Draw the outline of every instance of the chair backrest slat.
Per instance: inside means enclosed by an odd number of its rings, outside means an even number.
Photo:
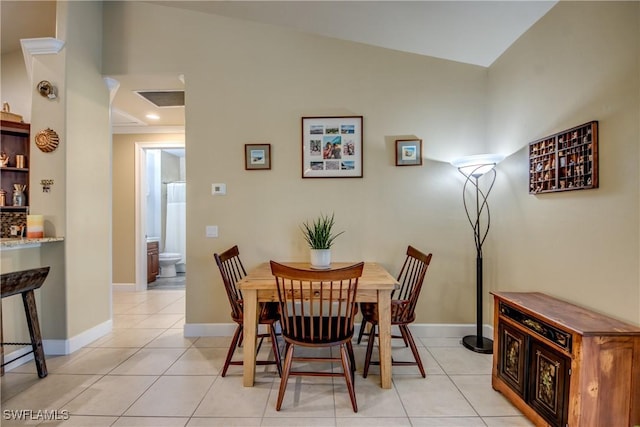
[[[232,310],[232,316],[235,318],[241,318],[243,314],[242,299],[242,292],[236,287],[237,282],[246,276],[246,271],[239,256],[239,250],[237,245],[219,254],[213,254],[221,274],[223,282]]]
[[[358,279],[362,275],[363,263],[340,269],[321,271],[304,270],[293,268],[271,261],[271,269],[276,279],[278,296],[280,305],[282,332],[285,337],[298,341],[324,343],[343,339],[353,334],[353,327],[356,311],[356,303],[355,298],[357,290]]]
[[[424,282],[425,276],[433,254],[425,254],[411,246],[409,246],[406,253],[406,257],[397,279],[400,284],[400,289],[396,290],[392,293],[392,299],[396,301],[404,301],[400,313],[392,313],[393,316],[405,318],[412,318],[415,312],[415,308]]]

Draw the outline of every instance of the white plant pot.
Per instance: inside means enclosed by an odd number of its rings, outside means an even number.
[[[329,269],[331,262],[331,253],[330,249],[310,249],[310,261],[312,269]]]

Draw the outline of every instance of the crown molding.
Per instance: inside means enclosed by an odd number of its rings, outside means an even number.
[[[57,54],[64,46],[65,42],[61,40],[50,37],[43,38],[35,38],[21,39],[20,41],[27,72],[30,81],[32,78],[33,55],[52,54]]]

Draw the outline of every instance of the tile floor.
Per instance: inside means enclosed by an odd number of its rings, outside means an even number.
[[[423,379],[415,367],[394,367],[392,390],[384,390],[379,387],[378,367],[373,366],[367,379],[362,379],[361,372],[366,344],[354,345],[360,375],[356,373],[356,390],[359,412],[352,411],[344,382],[339,378],[291,378],[281,412],[275,410],[279,381],[272,364],[258,367],[255,388],[242,387],[242,367],[232,366],[224,379],[219,375],[231,337],[183,338],[185,290],[155,290],[144,292],[115,292],[113,296],[114,326],[113,332],[70,355],[47,358],[49,376],[39,380],[32,361],[6,373],[1,382],[2,425],[127,426],[432,426],[532,426],[519,412],[490,386],[491,356],[474,353],[463,348],[459,338],[418,340],[419,349],[427,370],[427,378]],[[394,347],[394,357],[400,360],[407,351],[403,346]],[[264,345],[260,357],[268,357],[268,345]]]

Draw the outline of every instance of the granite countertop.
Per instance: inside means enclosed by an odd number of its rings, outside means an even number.
[[[63,241],[65,237],[44,237],[42,238],[0,238],[0,248],[4,248],[19,247],[28,245],[30,246],[34,245],[38,245],[42,243],[46,243]]]

